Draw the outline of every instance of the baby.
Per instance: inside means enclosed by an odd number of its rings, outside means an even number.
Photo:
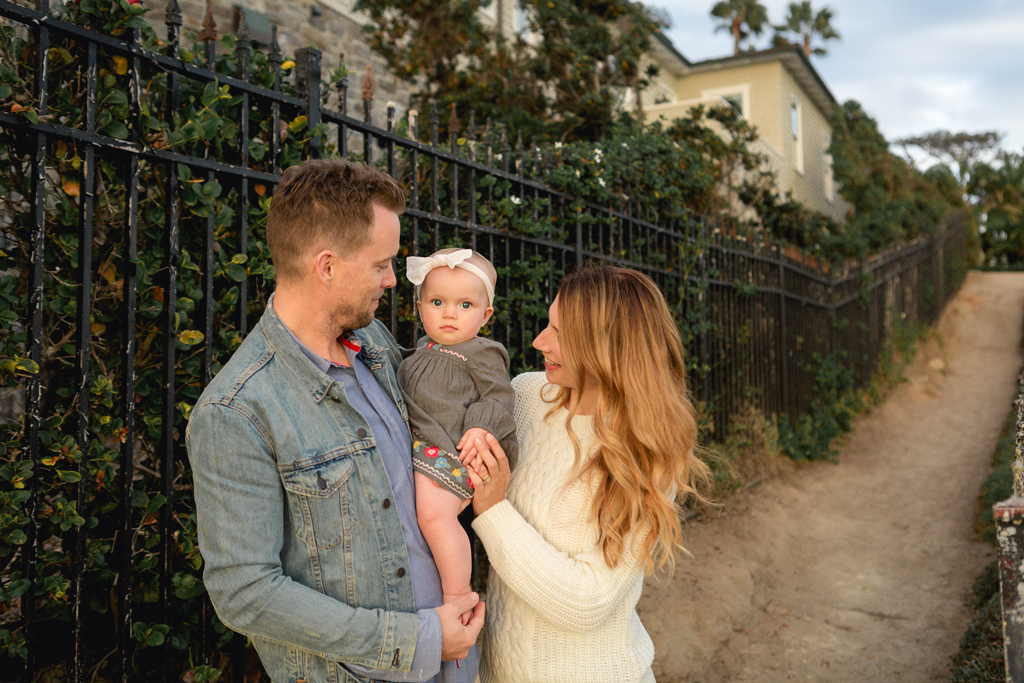
[[[492,316],[496,270],[488,260],[472,250],[443,249],[426,258],[408,257],[407,276],[416,287],[416,307],[426,335],[416,352],[401,363],[398,376],[413,433],[413,459],[418,523],[431,550],[440,574],[445,601],[470,591],[471,554],[468,536],[457,519],[460,512],[467,506],[473,494],[465,466],[460,461],[459,447],[463,447],[462,460],[469,463],[475,455],[475,440],[489,432],[496,437],[513,465],[519,453],[513,416],[514,393],[508,377],[509,357],[503,345],[476,335]]]

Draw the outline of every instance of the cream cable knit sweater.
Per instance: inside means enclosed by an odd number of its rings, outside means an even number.
[[[590,521],[593,487],[573,479],[574,450],[565,428],[565,409],[543,419],[551,404],[543,402],[540,394],[548,385],[544,373],[527,373],[512,380],[516,393],[515,415],[520,446],[519,460],[505,500],[478,517],[472,524],[485,546],[491,565],[487,592],[486,629],[480,674],[482,683],[509,683],[583,681],[608,682],[655,681],[651,667],[655,649],[635,610],[643,585],[643,566],[633,555],[625,555],[614,569],[608,567],[597,544],[597,533]],[[572,423],[586,455],[593,442],[592,418],[578,415]]]

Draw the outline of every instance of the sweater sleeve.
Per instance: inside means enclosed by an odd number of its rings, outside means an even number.
[[[615,568],[608,567],[600,547],[582,554],[570,555],[555,549],[506,499],[476,518],[472,525],[485,547],[491,565],[511,591],[545,620],[563,629],[579,632],[590,631],[602,625],[617,611],[642,574],[643,568],[634,552],[626,551]],[[627,538],[627,549],[637,547],[634,542],[646,529],[642,528]]]

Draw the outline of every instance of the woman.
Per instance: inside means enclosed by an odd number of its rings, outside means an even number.
[[[706,467],[694,455],[696,428],[694,409],[688,398],[682,347],[676,325],[658,288],[647,276],[633,270],[601,267],[581,270],[565,278],[549,311],[549,324],[533,344],[544,355],[545,371],[517,376],[515,417],[521,450],[514,479],[496,442],[488,437],[479,472],[472,471],[476,517],[473,526],[485,546],[491,564],[481,681],[652,681],[653,645],[634,610],[642,590],[644,571],[673,565],[682,535],[674,498],[695,493],[693,483],[706,477]]]

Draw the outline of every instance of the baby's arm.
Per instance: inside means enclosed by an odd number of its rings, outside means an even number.
[[[466,447],[466,452],[460,452],[460,460],[464,465],[471,466],[479,472],[480,461],[474,445],[476,438],[484,439],[484,435],[489,432],[506,448],[510,440],[515,442],[516,428],[513,416],[515,395],[508,377],[509,359],[504,347],[497,343],[490,342],[473,354],[470,374],[480,398],[468,407],[464,421],[465,434],[459,444],[459,449]],[[511,466],[513,453],[509,453]]]

